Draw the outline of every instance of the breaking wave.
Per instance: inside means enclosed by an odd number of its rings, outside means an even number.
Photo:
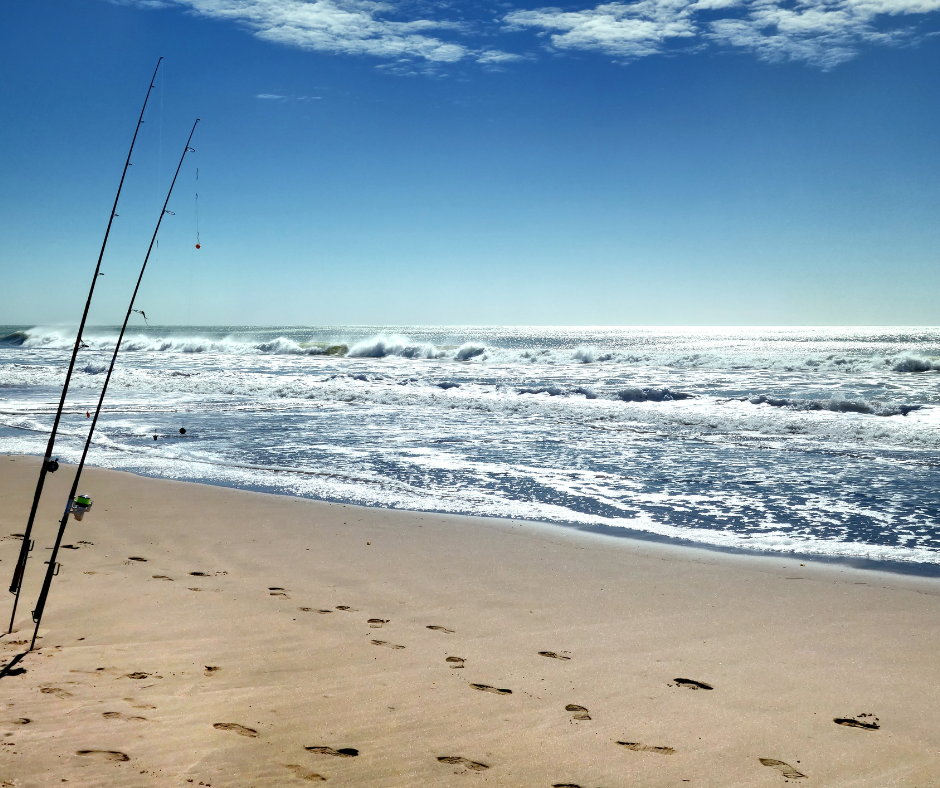
[[[677,343],[666,343],[653,347],[640,336],[626,348],[623,337],[617,339],[620,347],[604,348],[594,344],[573,344],[567,347],[528,347],[509,346],[498,341],[468,340],[452,344],[415,340],[405,336],[380,334],[357,340],[340,337],[332,340],[304,337],[302,329],[293,329],[283,334],[253,337],[244,335],[214,336],[185,335],[153,329],[148,331],[136,331],[125,336],[121,350],[132,352],[234,355],[277,355],[363,359],[395,358],[465,362],[480,364],[611,365],[688,370],[763,370],[783,372],[834,372],[851,374],[867,371],[919,374],[940,372],[940,357],[903,350],[887,354],[876,348],[834,353],[807,353],[796,343],[786,352],[741,348],[741,342],[730,342],[707,351],[683,352]],[[75,334],[59,328],[34,327],[14,330],[0,338],[0,346],[30,350],[70,350],[74,344]],[[90,350],[112,351],[118,333],[97,329],[86,332],[83,339]]]
[[[379,336],[374,338],[356,343],[347,351],[346,356],[353,358],[384,358],[390,356],[397,356],[412,359],[437,359],[446,357],[445,352],[438,349],[430,343],[412,343],[401,337],[390,337]]]
[[[200,480],[355,503],[617,526],[717,544],[940,563],[940,376],[940,329],[646,329],[410,326],[149,328],[139,324],[131,332],[115,370],[95,445],[95,462],[171,478]],[[41,452],[76,334],[66,327],[0,326],[0,440],[5,451]],[[86,329],[61,426],[63,458],[77,457],[118,334],[115,328]]]
[[[834,396],[827,399],[806,399],[782,397],[777,397],[770,395],[761,395],[743,399],[755,405],[766,404],[776,407],[783,407],[795,410],[810,411],[829,411],[837,413],[853,413],[886,416],[904,415],[924,408],[924,404],[888,404],[875,401],[849,399],[839,396]]]

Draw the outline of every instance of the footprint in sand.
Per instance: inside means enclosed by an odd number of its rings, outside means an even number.
[[[355,757],[359,755],[359,750],[354,748],[343,748],[335,749],[328,746],[305,746],[305,750],[318,754],[328,755],[342,757]]]
[[[174,579],[164,575],[153,575],[152,578],[154,579],[158,579],[167,581],[171,581]]]
[[[377,618],[371,618],[366,622],[370,624],[370,628],[381,628],[385,623],[389,623],[391,620],[385,620]]]
[[[24,725],[28,724],[32,721],[30,720],[32,719],[23,717],[17,719],[13,721],[13,724]]]
[[[255,738],[259,736],[257,730],[234,723],[214,723],[213,728],[220,730],[232,731],[242,736]]]
[[[489,768],[489,766],[480,762],[476,762],[466,758],[458,756],[437,756],[438,762],[452,765],[461,766],[465,769],[471,771],[481,772]]]
[[[61,699],[70,698],[72,694],[60,688],[54,687],[41,687],[40,690],[41,693],[46,694],[53,695]]]
[[[498,688],[483,684],[475,683],[470,683],[471,687],[478,690],[503,695],[512,694],[512,690],[504,688]]]
[[[879,720],[875,715],[864,713],[856,715],[854,718],[834,718],[833,722],[842,726],[858,728],[866,730],[878,730],[880,727]]]
[[[339,610],[351,612],[358,612],[358,610],[345,605],[336,606],[336,609]]]
[[[441,626],[433,625],[428,625],[426,628],[430,630],[438,631],[449,634],[452,634],[456,631]]]
[[[122,698],[126,702],[131,703],[133,708],[144,709],[156,709],[157,707],[153,705],[147,704],[142,704],[134,705],[135,699],[131,698]]]
[[[61,545],[62,549],[68,549],[75,550],[80,549],[77,545],[69,544],[63,544],[65,545]]]
[[[203,577],[209,576],[207,574],[207,573],[199,571],[196,571],[188,573],[192,576]]]
[[[78,543],[79,544],[90,546],[91,546],[95,545],[89,541],[79,540]]]
[[[632,742],[618,741],[617,744],[634,751],[641,752],[647,752],[668,755],[674,754],[675,752],[674,748],[668,747],[648,745],[636,742]]]
[[[453,656],[448,656],[445,661],[453,664],[449,664],[452,669],[457,669],[464,668],[464,664],[465,662],[464,658]]]
[[[205,665],[205,675],[207,676],[211,675],[217,671],[221,668],[218,666],[211,666]]]
[[[572,658],[566,654],[570,652],[564,652],[558,653],[550,651],[539,651],[538,654],[545,657],[557,659],[562,660],[569,660]]]
[[[119,712],[103,712],[102,716],[107,719],[121,719],[131,721],[146,721],[146,718],[141,716],[126,716]]]
[[[574,712],[573,717],[574,720],[591,720],[587,708],[576,704],[569,704],[565,706],[565,711]]]
[[[404,649],[406,646],[393,644],[385,641],[379,640],[371,640],[371,644],[379,646],[385,646],[394,649]]]
[[[148,559],[141,557],[136,556],[132,556],[128,558],[129,561],[142,562],[147,562]]]
[[[108,761],[126,762],[130,760],[128,755],[119,751],[95,750],[79,750],[75,753],[82,756],[95,756]]]
[[[141,680],[149,677],[151,674],[143,672],[135,672],[127,674],[126,673],[126,677],[137,680]]]
[[[695,690],[700,689],[709,690],[713,690],[713,686],[703,682],[685,678],[675,678],[674,681],[677,686],[684,687]]]
[[[765,766],[778,770],[783,777],[790,779],[804,778],[807,776],[788,764],[779,760],[764,758],[759,758],[760,763]]]
[[[308,781],[324,781],[326,778],[297,764],[289,764],[284,767],[293,772],[295,777]]]

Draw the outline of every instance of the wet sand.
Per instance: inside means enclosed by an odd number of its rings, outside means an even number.
[[[578,786],[588,788],[639,786],[781,786],[785,784],[930,788],[940,773],[939,659],[940,582],[776,558],[734,556],[594,535],[545,525],[344,506],[89,469],[81,486],[96,502],[84,521],[70,523],[36,650],[0,680],[0,786],[285,786],[319,782],[348,786]],[[73,470],[66,465],[47,482],[15,632],[0,639],[5,665],[32,635],[30,614]],[[0,456],[0,582],[9,584],[38,469],[38,458]],[[7,622],[12,595],[0,612]]]

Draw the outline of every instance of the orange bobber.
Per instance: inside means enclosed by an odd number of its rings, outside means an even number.
[[[197,243],[195,246],[196,249],[200,249],[201,247],[201,245]]]

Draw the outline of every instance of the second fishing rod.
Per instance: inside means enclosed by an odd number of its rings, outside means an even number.
[[[53,578],[58,572],[56,559],[73,507],[77,514],[83,514],[88,508],[83,501],[76,501],[81,476],[120,348],[146,268],[164,217],[169,213],[167,207],[186,154],[195,150],[189,146],[199,120],[198,117],[193,125],[177,167],[154,231],[144,260],[115,346],[110,364],[101,391],[93,419],[74,478],[52,551],[36,607],[32,613],[35,628],[29,650],[34,649],[43,613]]]

